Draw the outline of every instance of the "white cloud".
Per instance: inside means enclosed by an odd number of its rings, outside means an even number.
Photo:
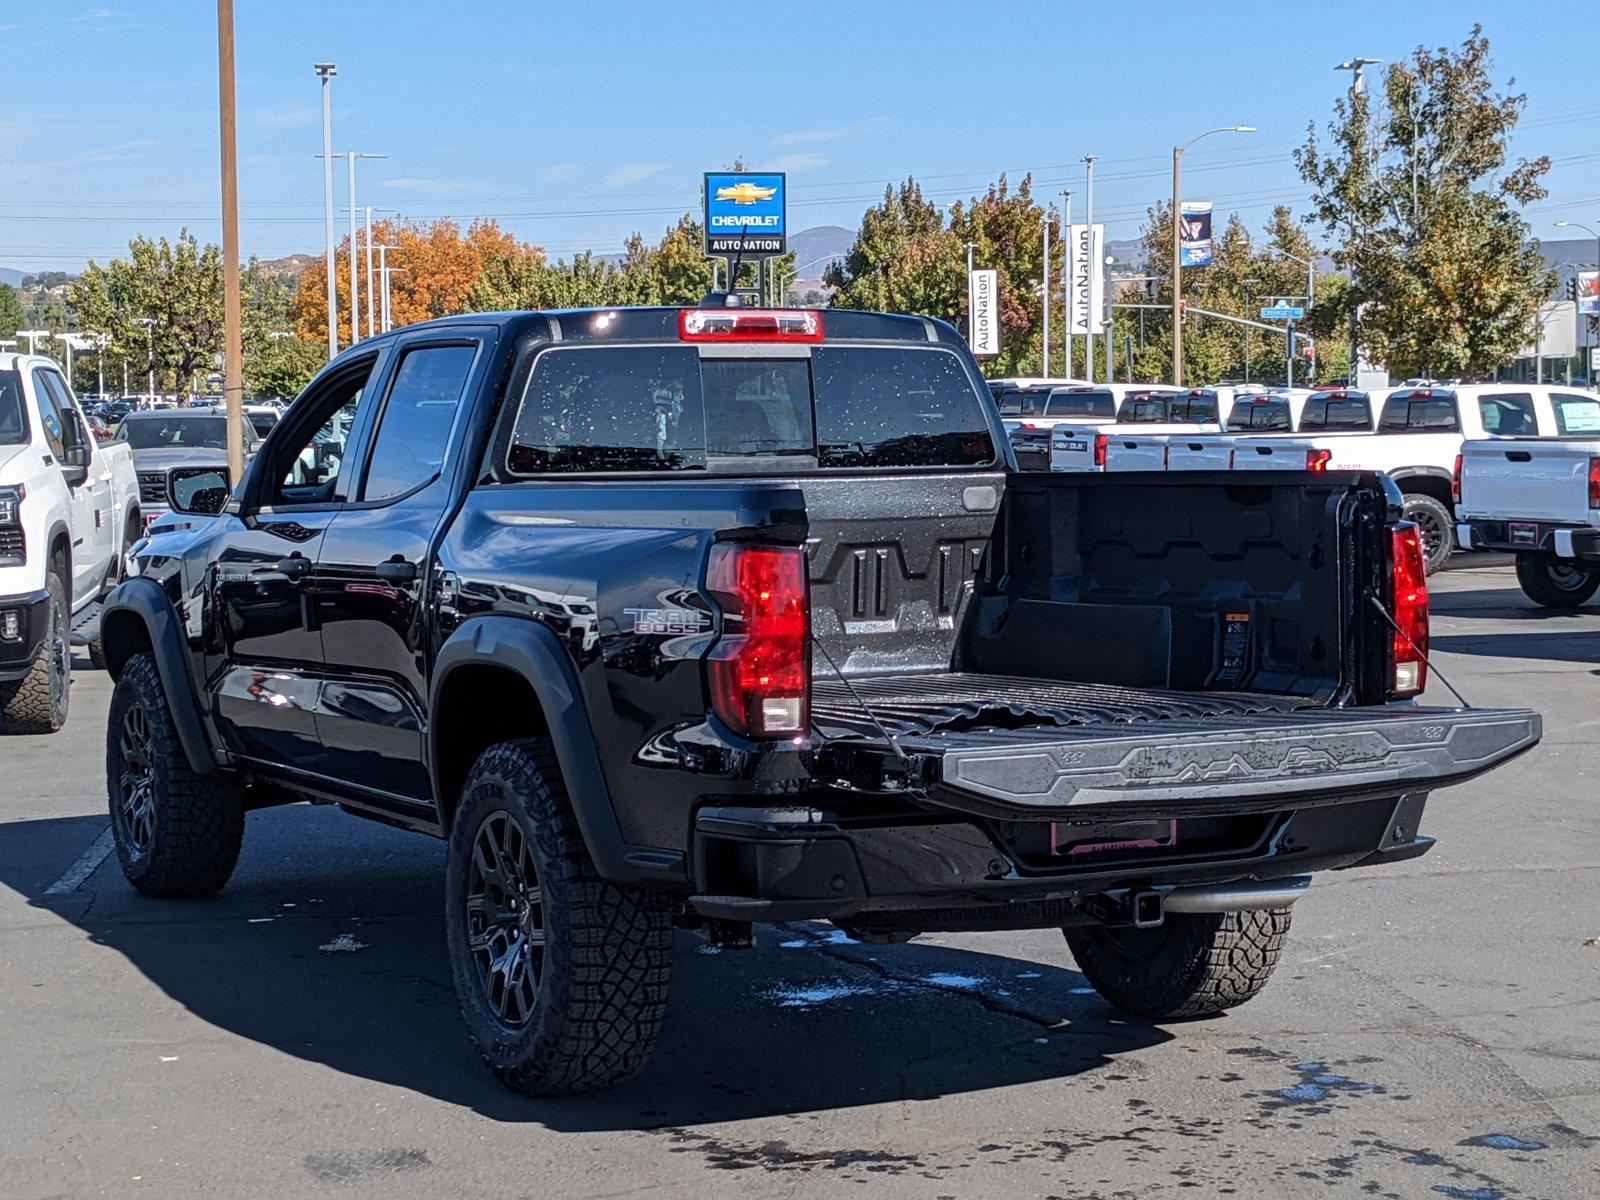
[[[498,190],[481,182],[455,178],[397,177],[380,181],[380,185],[397,191],[413,193],[443,199],[462,199],[492,195]]]
[[[88,9],[72,18],[72,24],[80,29],[100,31],[113,31],[130,29],[138,27],[134,23],[126,19],[127,14],[119,10],[100,7]]]
[[[868,117],[836,127],[791,131],[774,137],[772,143],[776,146],[796,146],[828,143],[872,132],[888,124],[890,119],[883,117]]]
[[[618,166],[607,173],[602,179],[602,185],[611,188],[624,187],[639,183],[651,178],[666,169],[666,163],[632,163]]]
[[[540,169],[536,172],[536,178],[544,182],[557,182],[569,180],[576,178],[580,172],[579,164],[567,162],[549,165]]]
[[[796,173],[814,169],[826,165],[830,160],[826,155],[815,152],[781,155],[766,161],[760,169],[789,173]]]
[[[294,129],[310,127],[320,122],[320,111],[312,105],[285,104],[274,108],[252,110],[247,116],[247,122],[255,127],[269,129]]]

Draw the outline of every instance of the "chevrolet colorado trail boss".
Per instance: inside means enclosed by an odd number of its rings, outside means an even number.
[[[365,340],[333,361],[293,404],[231,494],[218,474],[173,485],[175,508],[217,514],[143,542],[107,613],[109,804],[118,857],[133,886],[154,897],[205,895],[230,878],[250,808],[306,799],[448,840],[444,918],[454,986],[479,1053],[507,1084],[530,1093],[582,1090],[622,1080],[642,1064],[665,1015],[674,924],[738,945],[757,921],[830,920],[861,939],[903,939],[922,931],[1061,927],[1080,969],[1111,1004],[1149,1019],[1210,1015],[1250,999],[1267,981],[1311,872],[1407,860],[1431,848],[1418,826],[1430,791],[1476,776],[1537,742],[1541,718],[1529,711],[1420,707],[1428,619],[1418,540],[1392,484],[1375,475],[1083,475],[1016,472],[999,415],[959,334],[937,320],[854,312],[708,307],[463,315]],[[350,431],[338,459],[311,461],[303,452],[334,426]]]
[[[124,555],[139,535],[139,493],[131,456],[125,447],[98,444],[58,365],[44,356],[0,353],[0,723],[10,733],[42,734],[58,731],[67,721],[70,693],[70,641],[83,643],[96,666],[103,665],[98,625],[102,599],[122,577]]]

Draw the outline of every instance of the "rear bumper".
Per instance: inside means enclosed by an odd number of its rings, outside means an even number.
[[[1479,520],[1459,522],[1456,529],[1458,543],[1463,550],[1497,551],[1515,553],[1544,553],[1558,558],[1600,562],[1600,530],[1590,525],[1574,525],[1541,521]]]
[[[8,610],[17,611],[19,618],[19,637],[15,639],[0,638],[0,681],[10,681],[24,676],[35,661],[48,630],[50,597],[48,591],[42,590],[17,596],[0,597],[0,616]]]
[[[1292,903],[1310,872],[1400,861],[1428,852],[1434,841],[1416,833],[1427,797],[1420,793],[1277,814],[1251,844],[1225,854],[1178,844],[1161,851],[1129,851],[1117,860],[1043,868],[1023,860],[992,823],[975,819],[903,815],[898,822],[803,806],[773,809],[712,807],[700,810],[695,827],[693,908],[703,916],[744,922],[851,918],[863,925],[922,930],[1043,927],[1070,923],[1077,900],[1151,888],[1166,892],[1168,911],[1218,911]]]

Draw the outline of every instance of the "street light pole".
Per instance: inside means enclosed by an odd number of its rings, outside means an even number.
[[[154,319],[146,317],[147,318],[135,318],[132,323],[144,326],[147,332],[148,396],[153,401],[155,394],[155,364],[153,346],[153,330],[155,323]]]
[[[367,334],[369,338],[374,335],[374,310],[376,306],[374,302],[374,266],[372,232],[372,222],[373,206],[367,205],[365,209],[365,266],[368,301],[367,324]]]
[[[975,313],[973,303],[973,289],[972,284],[974,243],[968,242],[966,246],[966,284],[968,315],[968,342],[970,348],[975,342]]]
[[[1270,248],[1283,257],[1304,265],[1307,269],[1307,310],[1314,308],[1315,270],[1315,261],[1302,258],[1279,247]],[[1308,371],[1308,378],[1313,378],[1315,369],[1315,342],[1313,342],[1313,354]]]
[[[351,305],[351,346],[361,340],[360,319],[360,286],[358,248],[358,212],[356,204],[356,160],[363,158],[373,159],[388,157],[381,154],[346,151],[348,182],[350,248],[349,252]]]
[[[326,257],[327,328],[329,360],[338,354],[337,304],[334,220],[331,102],[331,79],[336,73],[335,64],[321,61],[313,66],[321,81],[325,213]]]
[[[1071,230],[1072,190],[1067,188],[1063,192],[1064,205],[1063,216],[1064,261],[1062,277],[1063,299],[1062,341],[1064,348],[1064,365],[1063,378],[1073,378],[1073,346],[1074,340],[1071,323],[1071,307],[1072,265],[1074,249]]]
[[[1171,253],[1173,346],[1173,382],[1175,386],[1182,386],[1182,331],[1181,268],[1181,163],[1184,152],[1200,140],[1218,133],[1254,133],[1256,127],[1243,125],[1219,127],[1197,135],[1181,146],[1175,146],[1173,152],[1173,175],[1171,205],[1172,239]]]
[[[1042,287],[1042,365],[1041,376],[1047,379],[1050,377],[1050,346],[1049,327],[1050,305],[1050,235],[1049,230],[1050,214],[1047,209],[1041,217],[1042,261],[1041,281]]]

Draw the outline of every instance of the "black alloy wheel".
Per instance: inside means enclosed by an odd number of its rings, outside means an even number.
[[[116,801],[130,857],[136,860],[146,856],[154,842],[156,816],[153,736],[148,712],[142,702],[134,702],[124,713],[119,739],[121,768],[117,783]]]
[[[521,825],[506,811],[494,811],[484,818],[474,838],[472,858],[468,868],[465,913],[467,945],[474,961],[483,994],[503,1024],[512,1029],[525,1027],[535,1014],[543,969],[546,940],[543,903],[531,847]]]

